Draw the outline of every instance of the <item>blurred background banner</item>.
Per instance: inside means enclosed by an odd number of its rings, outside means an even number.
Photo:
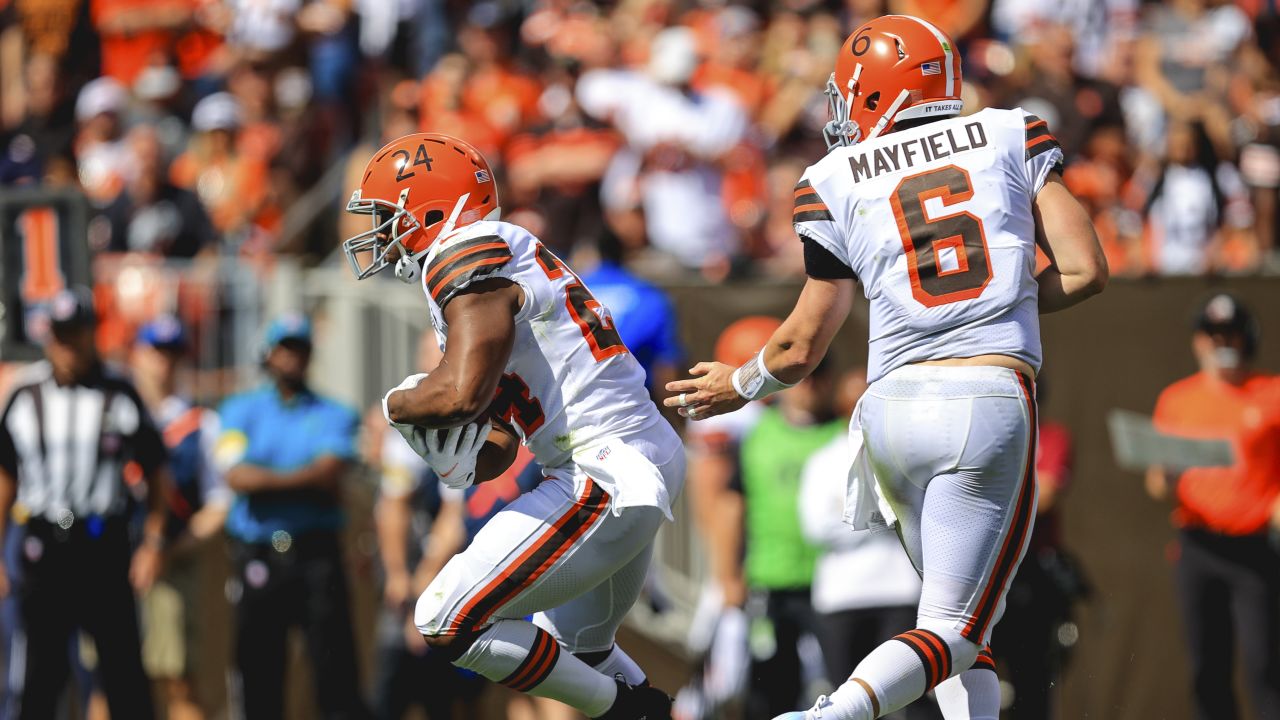
[[[86,239],[90,208],[85,197],[74,189],[53,190],[35,187],[5,189],[0,195],[0,298],[0,362],[31,359],[40,356],[39,344],[47,330],[47,304],[62,290],[72,285],[84,285],[90,282],[89,254]]]
[[[1236,461],[1229,442],[1217,440],[1195,440],[1162,434],[1156,430],[1149,416],[1122,410],[1114,410],[1106,417],[1117,464],[1125,470],[1143,472],[1151,465],[1162,465],[1176,470],[1198,467],[1230,466]]]

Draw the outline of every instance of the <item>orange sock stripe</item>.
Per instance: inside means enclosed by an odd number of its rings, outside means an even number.
[[[558,643],[553,641],[551,647],[550,655],[540,671],[531,679],[525,692],[532,690],[544,682],[549,676],[557,665],[561,655],[561,649]]]
[[[526,660],[513,676],[500,682],[518,692],[527,692],[545,680],[558,661],[560,653],[559,645],[548,633],[540,630],[535,646]]]
[[[534,643],[524,661],[507,677],[498,682],[518,691],[522,691],[525,685],[541,668],[550,653],[550,645],[555,642],[545,631],[538,629]]]
[[[893,639],[908,645],[916,654],[924,667],[926,675],[926,690],[935,686],[940,682],[940,662],[935,650],[924,640],[910,633],[902,633]]]
[[[939,659],[940,669],[940,682],[950,677],[952,670],[952,659],[950,649],[944,640],[934,632],[922,628],[918,628],[909,632],[930,644]]]
[[[976,659],[973,668],[986,669],[995,672],[996,668],[994,660],[990,652],[989,647],[984,647],[979,653]]]

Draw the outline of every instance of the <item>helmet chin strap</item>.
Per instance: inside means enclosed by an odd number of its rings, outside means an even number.
[[[423,265],[428,264],[434,257],[440,246],[440,240],[448,236],[453,230],[465,204],[469,197],[469,192],[458,198],[452,211],[434,240],[429,247],[417,253],[402,256],[395,264],[395,276],[405,283],[413,283],[419,278]],[[420,262],[425,255],[427,262]]]
[[[881,116],[877,123],[869,133],[866,139],[869,140],[876,138],[885,130],[897,113],[905,101],[909,98],[910,94],[907,89],[903,89],[888,108]]]

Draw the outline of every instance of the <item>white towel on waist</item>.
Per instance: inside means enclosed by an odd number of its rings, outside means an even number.
[[[608,492],[612,498],[611,507],[616,516],[626,507],[649,506],[659,508],[668,520],[673,520],[669,491],[665,480],[658,466],[641,452],[623,440],[612,438],[591,445],[574,453],[572,457],[574,463],[588,476]]]
[[[885,530],[897,524],[896,515],[879,487],[870,459],[865,447],[860,418],[860,401],[851,416],[848,439],[852,459],[848,476],[843,520],[855,530]]]

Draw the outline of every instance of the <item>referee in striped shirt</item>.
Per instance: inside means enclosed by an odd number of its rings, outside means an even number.
[[[163,544],[167,486],[166,449],[133,385],[105,370],[94,348],[95,316],[89,291],[79,288],[62,292],[49,306],[50,333],[45,346],[46,360],[29,366],[17,381],[0,418],[0,544],[10,518],[20,527],[18,585],[10,589],[0,567],[0,596],[15,592],[22,626],[11,650],[10,669],[21,668],[21,680],[9,688],[9,715],[20,720],[52,719],[68,676],[68,643],[74,629],[81,628],[93,635],[99,658],[98,666],[112,718],[148,720],[154,716],[150,688],[142,667],[134,590],[148,587],[158,572]],[[131,551],[128,529],[128,494],[123,475],[130,461],[140,466],[149,493],[143,535],[137,551]]]

